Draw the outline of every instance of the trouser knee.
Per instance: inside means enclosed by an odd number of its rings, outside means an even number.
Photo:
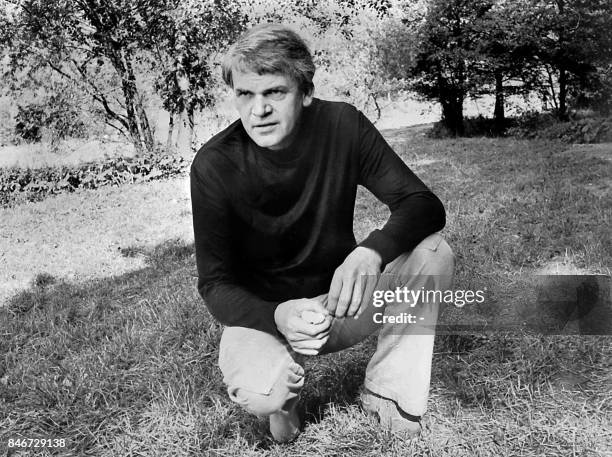
[[[452,275],[455,263],[455,257],[451,248],[445,240],[438,234],[439,239],[434,245],[434,249],[430,248],[428,244],[424,247],[415,249],[414,253],[424,265],[422,272],[431,275]]]
[[[272,387],[269,393],[262,393],[254,392],[238,386],[228,386],[228,392],[230,399],[247,411],[258,416],[268,416],[283,410],[290,410],[299,399],[299,395],[304,383],[304,370],[298,363],[291,363],[281,374]]]
[[[454,273],[455,259],[454,253],[448,244],[441,235],[436,233],[426,238],[420,243],[411,252],[400,255],[389,267],[390,272],[397,274],[405,279],[421,276],[430,276],[444,278],[452,278]]]

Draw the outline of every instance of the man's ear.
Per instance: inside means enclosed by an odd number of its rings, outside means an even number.
[[[305,93],[303,97],[303,101],[302,103],[303,107],[307,107],[311,105],[314,95],[314,85],[313,85],[310,90],[309,93]]]

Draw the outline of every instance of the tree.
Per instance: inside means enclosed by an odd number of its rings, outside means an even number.
[[[158,13],[168,6],[166,1],[94,0],[68,1],[64,0],[43,1],[38,0],[18,1],[14,24],[14,34],[11,40],[11,57],[14,68],[27,67],[33,71],[46,66],[68,79],[78,82],[104,109],[108,124],[128,135],[138,150],[152,150],[154,145],[152,133],[137,84],[135,66],[139,51],[150,47],[153,38],[163,26]],[[101,84],[106,79],[100,78],[106,67],[112,68],[120,89],[121,97]]]
[[[429,6],[424,19],[417,29],[415,42],[416,50],[413,63],[407,75],[411,82],[410,87],[426,99],[436,99],[442,106],[442,122],[453,135],[462,135],[464,131],[463,120],[463,102],[477,81],[473,76],[476,71],[477,34],[474,26],[493,5],[489,0],[433,0]]]
[[[476,84],[472,85],[470,96],[475,97],[494,94],[495,98],[494,114],[495,128],[497,134],[502,134],[505,127],[505,105],[506,95],[517,94],[526,94],[534,88],[534,75],[539,74],[539,66],[534,58],[537,48],[536,39],[533,35],[533,30],[530,24],[525,21],[525,6],[519,2],[502,2],[498,1],[481,17],[473,25],[476,37],[475,56],[476,60],[474,65],[475,73],[473,77]]]
[[[605,76],[605,69],[612,61],[612,37],[609,31],[610,22],[612,18],[612,3],[608,0],[531,0],[531,24],[538,43],[536,54],[544,70],[542,74],[542,86],[548,89],[549,99],[553,102],[558,118],[565,121],[568,117],[568,98],[573,94],[575,98],[579,98],[581,93],[596,86]]]
[[[186,117],[189,130],[189,143],[193,148],[194,113],[214,103],[214,82],[212,67],[216,61],[219,50],[223,49],[243,31],[247,18],[239,9],[237,4],[228,0],[220,0],[213,2],[207,2],[196,0],[186,0],[179,3],[177,7],[170,12],[164,34],[154,47],[157,63],[162,65],[154,87],[162,98],[164,108],[170,113],[167,146],[169,150],[172,146],[173,129],[176,118]]]
[[[147,70],[159,75],[158,83],[165,105],[172,113],[186,111],[192,123],[194,111],[211,102],[206,92],[211,73],[206,59],[202,55],[223,45],[237,22],[230,17],[233,12],[230,2],[219,0],[196,2],[192,0],[23,0],[12,3],[13,14],[8,17],[11,32],[3,44],[9,49],[12,71],[25,70],[32,74],[44,67],[49,68],[81,87],[103,108],[107,124],[127,135],[139,151],[154,150],[153,134],[144,105],[143,73]],[[159,61],[171,63],[163,67]]]

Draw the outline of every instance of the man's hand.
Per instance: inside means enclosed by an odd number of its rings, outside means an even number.
[[[381,272],[382,259],[378,253],[372,249],[360,246],[351,252],[344,261],[335,271],[330,288],[326,307],[331,314],[335,314],[336,319],[346,316],[358,318],[366,304],[362,304],[364,295],[372,291]]]
[[[320,297],[291,300],[279,304],[275,311],[274,316],[275,322],[278,329],[296,352],[307,355],[317,355],[329,337],[329,333],[331,326],[331,317],[328,312],[322,304],[323,296],[318,296]]]

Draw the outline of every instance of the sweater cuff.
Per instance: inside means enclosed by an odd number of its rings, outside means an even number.
[[[278,330],[274,317],[275,311],[280,302],[275,302],[275,306],[269,307],[269,309],[266,309],[264,313],[258,316],[259,317],[258,321],[251,327],[257,330],[263,331],[277,337],[284,339],[284,335]]]
[[[400,254],[401,254],[399,246],[389,237],[380,230],[373,230],[367,238],[362,241],[358,246],[366,247],[375,250],[381,256],[382,262],[381,269],[393,260]]]

